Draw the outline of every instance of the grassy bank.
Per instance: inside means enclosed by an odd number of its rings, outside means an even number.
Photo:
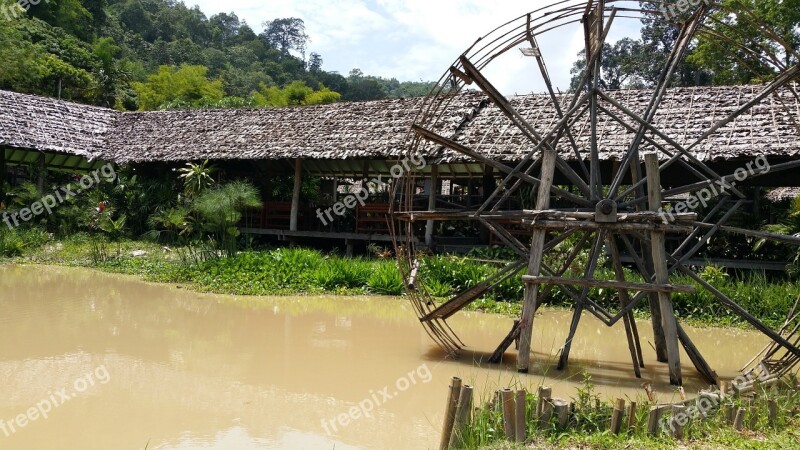
[[[54,241],[38,234],[18,236],[13,244],[16,250],[6,254],[5,261],[53,264],[90,267],[108,271],[141,276],[150,281],[184,284],[199,291],[243,295],[315,294],[320,293],[356,295],[362,294],[401,295],[406,291],[392,258],[365,257],[350,258],[302,248],[280,248],[243,251],[232,257],[199,258],[196,249],[167,247],[147,241],[126,241],[108,243],[84,234],[75,235],[66,240]],[[786,281],[772,282],[762,275],[754,274],[738,279],[711,267],[700,274],[703,278],[773,328],[781,326],[789,309],[800,292],[797,282]],[[420,275],[433,295],[442,299],[478,283],[502,267],[503,262],[471,257],[436,255],[423,259]],[[724,307],[707,291],[699,289],[693,294],[674,294],[676,312],[683,320],[696,324],[738,326],[744,323]],[[488,296],[474,303],[471,308],[490,312],[514,315],[519,313],[523,287],[517,278],[506,281]],[[615,291],[607,289],[591,289],[591,296],[601,304],[613,308],[618,302]],[[572,300],[556,288],[547,303],[552,306],[567,308]],[[674,276],[671,281],[676,284],[697,285],[686,276]],[[634,313],[645,318],[649,311],[644,301]],[[597,275],[611,279],[614,275],[604,266]],[[630,271],[625,277],[635,281],[637,276]]]
[[[795,378],[769,388],[758,387],[755,393],[744,395],[730,395],[714,405],[708,404],[696,411],[704,411],[705,419],[699,412],[695,415],[687,414],[683,437],[679,439],[672,436],[669,429],[673,419],[668,411],[659,423],[665,424],[655,436],[648,433],[648,418],[650,407],[657,404],[644,398],[626,399],[621,432],[614,435],[610,430],[613,405],[595,395],[588,377],[573,400],[574,412],[570,413],[565,424],[559,424],[556,416],[543,423],[536,416],[537,396],[529,393],[526,399],[526,444],[510,443],[505,439],[503,417],[499,402],[480,398],[468,425],[462,433],[463,443],[460,448],[497,450],[502,449],[546,448],[579,448],[608,449],[613,448],[660,449],[685,448],[720,449],[766,449],[796,448],[800,433],[800,397]],[[725,416],[727,408],[744,409],[743,429],[738,432]],[[769,421],[768,404],[771,400],[777,403],[777,414],[773,422]],[[627,427],[631,401],[638,402],[631,428]],[[689,402],[688,407],[696,407],[696,402]]]

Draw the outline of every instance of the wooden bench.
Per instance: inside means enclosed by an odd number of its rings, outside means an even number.
[[[355,232],[359,233],[382,234],[389,234],[388,215],[391,205],[390,203],[370,203],[372,204],[358,205],[356,208],[356,217]]]

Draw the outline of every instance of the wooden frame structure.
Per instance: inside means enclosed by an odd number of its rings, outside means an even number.
[[[710,382],[716,382],[716,375],[675,317],[670,293],[690,291],[694,286],[671,286],[669,278],[672,273],[683,273],[775,343],[768,353],[774,360],[780,353],[795,361],[800,355],[797,339],[790,341],[783,331],[773,331],[701,278],[687,263],[720,230],[799,245],[799,238],[729,227],[726,223],[746,198],[731,180],[739,180],[738,172],[723,176],[697,157],[696,152],[721,129],[730,127],[764,101],[777,95],[800,100],[794,80],[800,76],[800,56],[777,41],[774,47],[753,49],[752,53],[775,72],[775,77],[734,110],[700,126],[694,135],[673,136],[662,130],[657,121],[670,83],[692,40],[700,33],[715,34],[709,24],[712,11],[721,10],[748,20],[768,39],[778,36],[751,11],[731,10],[717,2],[701,2],[675,24],[679,32],[659,78],[638,110],[603,90],[599,81],[603,46],[615,21],[664,14],[657,10],[646,10],[636,1],[579,0],[554,3],[507,23],[480,39],[452,65],[419,110],[409,140],[408,155],[428,155],[437,151],[459,155],[492,168],[503,176],[481,205],[469,208],[420,210],[411,199],[420,174],[410,172],[394,194],[402,200],[394,215],[400,223],[394,231],[400,267],[406,277],[409,296],[426,331],[445,350],[456,353],[464,345],[445,320],[507,279],[518,276],[525,285],[522,313],[491,359],[497,361],[515,339],[519,339],[517,370],[528,372],[535,313],[555,287],[573,300],[574,310],[566,341],[560,351],[558,369],[567,365],[572,342],[585,310],[610,327],[622,320],[636,377],[641,377],[642,349],[632,311],[641,301],[649,300],[658,361],[668,363],[670,384],[682,385],[680,350],[681,344],[699,373]],[[418,222],[477,220],[519,256],[493,275],[437,306],[419,276],[420,255],[418,244],[401,236],[414,236],[414,222]],[[547,91],[554,120],[542,124],[503,96],[484,74],[491,62],[516,49],[535,60],[538,74]],[[571,94],[559,94],[553,87],[538,38],[553,30],[570,26],[582,27],[585,38],[586,69],[582,73],[580,89]],[[441,131],[454,94],[469,84],[488,98],[498,123],[474,124],[469,140],[445,136]],[[699,192],[716,184],[726,186],[710,211],[702,219],[692,212],[678,214],[662,211],[663,200]],[[491,152],[481,152],[472,147],[490,137],[489,129],[512,129],[517,139],[527,141],[529,151],[512,166],[497,158],[505,141],[498,139],[489,147]],[[626,136],[626,149],[609,174],[601,169],[601,154],[608,146],[606,128],[610,125]],[[590,296],[591,289],[598,287],[616,290],[620,306],[613,311]],[[535,194],[534,210],[509,209],[508,199],[526,189]],[[690,180],[665,189],[660,177],[673,165],[688,174]],[[799,168],[796,161],[753,172],[751,178]],[[626,281],[622,251],[645,282]],[[597,278],[597,268],[607,256],[615,277],[610,280]],[[521,239],[507,228],[509,222],[527,227],[529,239]],[[582,273],[576,273],[572,265],[582,251],[588,256]],[[551,258],[549,252],[563,244],[573,249],[559,259]],[[680,244],[675,251],[667,251],[666,236],[678,237]],[[793,58],[774,58],[775,47],[792,54]],[[791,116],[800,118],[800,111],[787,111]]]

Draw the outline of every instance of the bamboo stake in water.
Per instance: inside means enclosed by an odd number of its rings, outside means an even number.
[[[612,412],[611,429],[611,434],[619,434],[622,424],[622,420],[624,415],[625,407],[625,399],[617,398]]]
[[[516,411],[515,409],[516,431],[516,442],[524,442],[527,438],[527,416],[526,412],[527,398],[527,394],[525,390],[517,390],[516,393],[515,403]]]
[[[736,414],[734,421],[734,429],[740,432],[743,428],[743,424],[746,411],[745,408],[739,408]]]
[[[452,433],[454,423],[458,400],[460,393],[462,381],[457,377],[453,377],[450,386],[446,409],[444,422],[440,444],[440,450],[447,450]]]
[[[629,430],[633,430],[634,429],[637,422],[636,412],[637,406],[637,402],[631,402],[630,407],[627,426]]]
[[[514,396],[514,392],[510,389],[506,388],[501,391],[502,395],[502,406],[504,429],[506,439],[513,441],[516,439],[515,425]]]
[[[469,385],[463,385],[460,392],[455,417],[453,429],[450,439],[449,448],[459,448],[464,446],[464,439],[467,427],[471,420],[473,388]]]

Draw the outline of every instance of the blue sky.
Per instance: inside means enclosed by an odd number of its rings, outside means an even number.
[[[307,51],[322,54],[325,69],[347,75],[351,69],[358,68],[367,74],[413,81],[438,79],[458,56],[477,39],[501,24],[546,4],[551,1],[477,0],[242,0],[234,2],[218,0],[185,0],[187,5],[198,4],[207,17],[220,12],[234,12],[258,33],[263,29],[262,22],[276,18],[299,17],[305,21],[307,32],[312,38]],[[559,88],[567,89],[570,78],[569,71],[579,50],[583,48],[582,28],[575,26],[549,33],[540,42],[552,78]],[[487,75],[505,94],[522,94],[542,91],[544,86],[538,78],[534,58],[524,58],[519,52],[510,52],[507,56],[494,63]],[[638,37],[638,22],[630,20],[620,22],[608,39],[612,42],[624,36]]]

